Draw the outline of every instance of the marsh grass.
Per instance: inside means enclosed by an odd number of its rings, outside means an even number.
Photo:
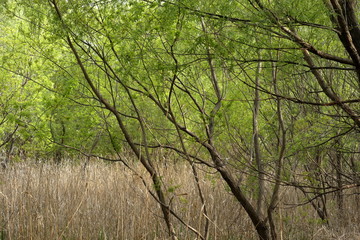
[[[152,187],[144,171],[138,164],[133,163],[133,172],[119,164],[109,164],[98,162],[91,164],[84,170],[83,166],[69,163],[58,166],[47,164],[18,163],[1,172],[0,183],[0,239],[124,239],[164,239],[168,237],[159,206],[149,193],[147,187]],[[284,239],[360,239],[360,224],[358,207],[354,196],[348,197],[345,210],[346,217],[338,220],[334,204],[329,227],[320,222],[314,211],[310,206],[297,207],[289,207],[286,202],[298,202],[302,195],[290,189],[283,192],[282,202],[276,214],[276,219],[279,235]],[[201,185],[205,195],[210,223],[209,235],[210,239],[257,239],[253,228],[246,214],[228,191],[226,187],[216,174],[208,170],[200,171],[201,177]],[[184,221],[197,229],[204,229],[204,217],[202,205],[199,199],[190,167],[184,164],[178,164],[159,169],[162,173],[167,196],[171,201],[172,207]],[[196,239],[195,235],[175,219],[173,220],[179,239]]]

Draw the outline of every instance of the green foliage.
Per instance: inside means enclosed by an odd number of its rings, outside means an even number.
[[[0,240],[6,240],[7,238],[6,230],[5,229],[1,229],[0,234]]]
[[[176,189],[180,188],[182,186],[180,185],[174,185],[167,188],[167,190],[168,193],[175,193]]]

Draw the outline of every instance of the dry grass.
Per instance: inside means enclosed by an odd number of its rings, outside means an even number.
[[[158,205],[148,192],[139,176],[119,164],[94,163],[89,165],[86,171],[79,165],[64,164],[63,166],[54,166],[50,164],[16,164],[1,173],[0,182],[0,239],[167,239],[167,233]],[[216,175],[204,172],[200,172],[202,176],[201,185],[205,194],[210,220],[210,239],[257,239],[248,217],[239,205],[227,191],[221,180]],[[309,206],[299,208],[283,209],[276,214],[279,229],[284,239],[360,239],[360,222],[358,214],[358,208],[349,208],[348,224],[342,224],[337,227],[327,227],[317,221],[314,211]],[[172,199],[172,205],[176,212],[189,224],[197,229],[203,229],[204,219],[202,208],[189,167],[182,164],[162,169],[166,186],[168,199]],[[180,239],[197,239],[194,234],[174,219],[175,227]],[[285,195],[284,201],[288,201],[299,196],[289,190]],[[147,176],[142,168],[134,163],[134,168],[139,175]],[[335,217],[330,226],[334,226]]]

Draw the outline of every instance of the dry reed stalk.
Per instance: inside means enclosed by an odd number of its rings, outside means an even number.
[[[67,164],[62,165],[19,163],[12,166],[0,174],[0,231],[2,239],[137,239],[165,239],[168,237],[159,206],[149,193],[139,176],[147,175],[138,163],[132,164],[137,174],[118,164],[108,164],[99,162],[90,164],[85,173],[81,165]],[[257,239],[250,221],[218,176],[204,171],[199,171],[206,204],[210,221],[209,239]],[[281,214],[275,219],[281,228],[283,239],[329,239],[344,236],[348,239],[360,239],[360,217],[348,208],[348,220],[352,221],[352,225],[348,224],[341,228],[328,228],[316,221],[316,216],[312,208],[308,206],[293,208],[287,208],[286,202],[298,202],[300,198],[295,192],[290,190],[285,192],[280,204]],[[174,211],[189,225],[201,231],[204,225],[204,217],[202,207],[189,166],[183,163],[158,168],[162,174],[164,187],[168,189],[167,198],[171,199],[171,205]],[[174,219],[175,227],[180,239],[196,239],[195,234]],[[349,197],[347,205],[354,204]],[[143,177],[149,185],[149,179]]]

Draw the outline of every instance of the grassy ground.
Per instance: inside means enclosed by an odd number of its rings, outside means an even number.
[[[83,166],[67,164],[56,166],[49,164],[15,164],[0,173],[0,239],[167,239],[166,229],[158,206],[146,188],[138,175],[119,164],[107,164],[98,162],[90,164],[84,172]],[[276,213],[276,218],[279,237],[286,239],[360,239],[360,217],[355,195],[346,199],[345,218],[340,221],[336,216],[336,204],[328,203],[331,213],[330,226],[322,224],[311,206],[305,206],[294,208],[285,204],[299,200],[303,196],[293,190],[289,189],[283,192],[280,208]],[[233,198],[217,175],[211,172],[201,171],[201,183],[206,199],[208,213],[210,221],[209,239],[257,239],[250,221],[245,213]],[[182,164],[162,169],[167,183],[167,197],[172,200],[172,204],[176,212],[189,224],[197,229],[204,229],[204,217],[201,205],[189,167]],[[174,224],[180,239],[196,239],[194,234],[174,219]],[[146,175],[140,166],[134,164],[134,168],[139,175]]]

